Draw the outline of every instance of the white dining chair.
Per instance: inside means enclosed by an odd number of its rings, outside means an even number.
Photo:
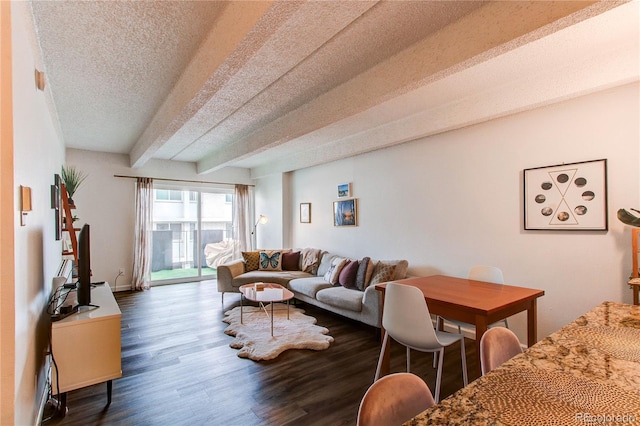
[[[403,285],[391,282],[386,285],[382,324],[386,332],[383,341],[374,381],[377,381],[380,376],[383,357],[390,338],[406,347],[406,356],[407,372],[410,372],[410,349],[431,353],[438,356],[435,392],[435,402],[439,402],[444,351],[445,347],[460,341],[462,369],[464,387],[468,383],[466,358],[463,335],[439,331],[434,328],[425,298],[421,290],[415,287]]]
[[[486,374],[490,371],[498,367],[508,360],[523,352],[520,342],[516,335],[509,329],[501,327],[497,327],[489,330],[482,336],[480,343],[480,358],[482,375]]]
[[[493,266],[487,266],[479,265],[471,268],[468,275],[468,279],[473,280],[489,282],[497,284],[504,284],[504,278],[501,269]],[[475,329],[475,325],[460,321],[437,316],[436,321],[436,329],[440,329],[441,323],[450,323],[457,327],[459,334],[462,334],[462,327],[470,329]],[[506,318],[495,323],[491,324],[487,327],[492,328],[504,324],[504,327],[509,328],[508,321]]]
[[[425,410],[436,405],[432,394],[426,383],[417,375],[410,373],[395,373],[383,377],[372,384],[363,397],[360,404],[357,417],[357,426],[399,425],[408,421]]]

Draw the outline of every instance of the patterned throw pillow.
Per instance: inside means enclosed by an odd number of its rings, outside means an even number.
[[[369,285],[374,285],[379,283],[383,283],[392,280],[395,274],[396,265],[392,265],[381,263],[383,262],[378,262],[375,267],[371,281]]]
[[[260,255],[259,270],[282,271],[282,251],[260,251]]]
[[[360,259],[358,270],[357,269],[355,284],[356,288],[362,291],[366,288],[368,283],[366,280],[366,274],[368,266],[371,260],[369,257],[364,257],[361,261]]]
[[[253,251],[249,252],[241,252],[245,263],[245,272],[253,271],[258,270],[259,266],[260,254],[258,251]]]
[[[356,289],[356,277],[359,267],[359,263],[356,259],[348,262],[342,269],[339,275],[339,279],[338,280],[339,284],[346,288],[352,289]]]
[[[324,279],[330,283],[334,285],[338,283],[339,275],[342,269],[348,260],[345,258],[335,257],[332,261],[328,269],[324,275]]]

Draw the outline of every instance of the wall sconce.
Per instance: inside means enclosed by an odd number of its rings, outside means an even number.
[[[20,189],[21,197],[20,207],[21,213],[20,218],[20,222],[21,226],[26,226],[25,219],[26,215],[32,210],[31,195],[31,189],[32,188],[20,185]]]
[[[36,69],[35,70],[35,80],[36,88],[41,91],[44,91],[45,85],[45,78],[44,73]]]

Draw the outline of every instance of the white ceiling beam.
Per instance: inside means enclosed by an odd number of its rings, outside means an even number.
[[[227,2],[220,16],[164,102],[130,152],[130,162],[132,167],[141,167],[154,156],[155,152],[187,122],[191,119],[209,98],[200,96],[203,87],[214,72],[220,69],[223,64],[232,62],[232,53],[272,5],[273,1],[252,1]],[[227,73],[231,75],[243,64],[230,64]]]
[[[197,163],[198,173],[204,173],[219,169],[294,140],[336,122],[355,115],[384,102],[488,60],[522,45],[612,7],[601,4],[585,9],[580,13],[574,13],[595,2],[493,2],[487,4],[398,54],[293,111],[271,122],[247,136],[208,155]],[[573,19],[561,19],[571,14]],[[371,123],[372,128],[378,123]]]

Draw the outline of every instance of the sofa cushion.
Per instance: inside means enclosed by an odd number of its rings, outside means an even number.
[[[309,297],[314,298],[316,297],[316,293],[321,290],[332,287],[333,286],[329,282],[325,281],[323,277],[310,277],[308,278],[302,278],[291,280],[288,285],[289,289],[295,292],[300,293]]]
[[[330,252],[326,252],[322,254],[319,265],[317,269],[317,275],[320,277],[324,277],[325,274],[331,265],[334,258],[339,257],[335,254],[329,253]]]
[[[315,298],[319,301],[332,306],[358,312],[362,311],[362,302],[363,294],[361,291],[353,289],[349,289],[342,287],[334,287],[319,290]]]
[[[359,267],[359,263],[356,259],[348,262],[342,269],[339,276],[338,281],[339,284],[346,288],[356,289],[356,277]]]
[[[381,260],[380,262],[390,265],[396,265],[394,277],[393,275],[392,280],[398,280],[406,278],[408,267],[408,260]]]
[[[250,251],[248,252],[242,252],[243,257],[245,265],[245,272],[253,271],[259,269],[260,251]]]
[[[239,287],[245,284],[252,284],[256,282],[274,283],[282,285],[286,287],[290,281],[295,279],[313,277],[309,274],[301,271],[260,271],[258,270],[245,273],[233,278],[232,285],[234,287]]]
[[[375,260],[370,259],[367,267],[365,279],[365,288],[369,286],[373,273],[374,270],[377,262],[373,261]]]
[[[380,283],[391,281],[395,275],[396,265],[387,264],[380,261],[376,265],[369,285],[374,285]]]
[[[395,265],[396,267],[395,273],[391,280],[405,279],[408,267],[408,260],[372,260],[374,268],[378,262],[388,265]]]
[[[300,270],[299,266],[300,258],[300,251],[293,252],[287,252],[283,253],[282,258],[282,270],[293,271]]]
[[[335,257],[332,261],[330,266],[324,275],[324,279],[332,284],[337,284],[339,280],[339,275],[341,271],[348,261],[348,259],[339,257]]]
[[[260,251],[260,255],[259,270],[264,271],[282,271],[282,252],[274,250],[275,251]]]
[[[322,255],[322,251],[319,249],[309,248],[305,248],[301,250],[300,263],[300,270],[316,275],[320,262]]]
[[[356,276],[355,283],[356,288],[362,291],[366,288],[367,284],[366,278],[366,274],[370,259],[369,257],[365,257],[359,261],[358,268],[356,272]]]

